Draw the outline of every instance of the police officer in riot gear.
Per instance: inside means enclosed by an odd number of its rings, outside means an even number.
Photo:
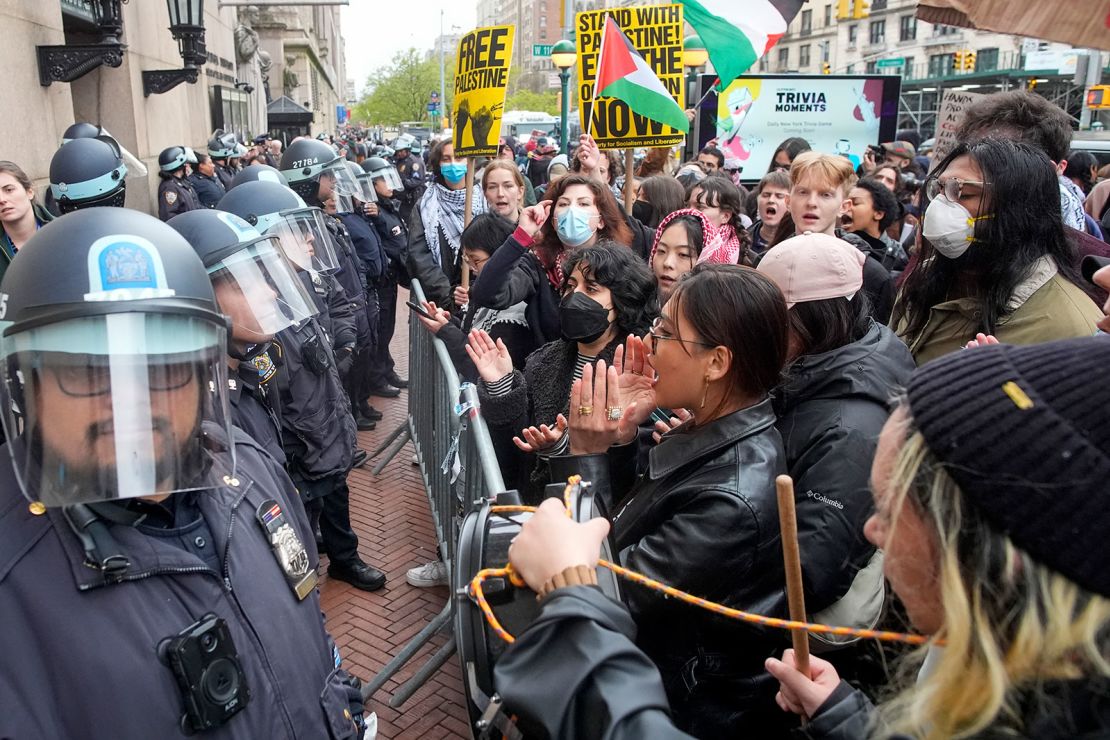
[[[194,154],[194,158],[196,162],[193,166],[194,172],[186,178],[194,190],[201,205],[207,208],[215,208],[219,201],[226,193],[224,186],[216,175],[216,167],[210,156],[204,153]]]
[[[175,216],[167,223],[183,236],[196,251],[207,269],[220,310],[232,323],[228,344],[229,397],[232,420],[284,466],[286,459],[281,442],[280,406],[275,392],[270,392],[269,383],[273,376],[273,363],[266,354],[276,333],[291,326],[308,320],[316,311],[313,301],[281,251],[277,237],[262,235],[252,226],[233,214],[222,211],[203,209]],[[260,373],[260,367],[271,371]]]
[[[216,166],[216,175],[226,190],[230,188],[235,173],[230,168],[228,162],[229,158],[236,155],[238,142],[233,134],[217,130],[207,144],[208,152]]]
[[[9,668],[0,679],[0,738],[148,739],[203,732],[205,738],[362,737],[351,715],[359,714],[323,622],[314,576],[317,557],[305,514],[287,474],[252,440],[230,426],[226,417],[226,326],[204,266],[180,234],[148,215],[120,208],[93,208],[50,222],[23,246],[0,285],[0,305],[6,323],[0,358],[0,412],[10,442],[0,453],[0,539],[6,551],[0,575],[0,652]]]
[[[186,160],[187,156],[184,147],[174,146],[164,149],[159,156],[159,176],[161,180],[158,190],[159,219],[166,221],[176,215],[203,207],[190,181],[185,178]]]
[[[412,154],[412,149],[416,144],[415,140],[411,135],[403,134],[394,141],[392,163],[401,179],[403,189],[398,189],[397,198],[400,204],[402,217],[406,224],[410,223],[410,213],[424,193],[427,173],[425,164],[420,157]]]
[[[76,138],[62,145],[53,156],[50,167],[50,191],[61,213],[68,213],[79,209],[100,206],[123,206],[125,199],[125,178],[127,170],[117,143],[108,136],[99,136],[92,138]]]
[[[68,127],[63,134],[62,143],[64,144],[74,139],[81,138],[95,138],[105,134],[103,129],[97,125],[85,122],[76,122]]]
[[[408,387],[408,382],[397,375],[389,346],[395,330],[398,283],[408,283],[406,266],[408,245],[407,223],[402,217],[400,204],[397,197],[403,190],[401,178],[391,163],[382,157],[369,157],[361,166],[370,177],[378,200],[366,209],[369,219],[379,236],[387,259],[381,278],[374,285],[378,292],[379,314],[378,337],[370,380],[371,394],[391,393],[392,389]]]
[[[291,189],[268,181],[246,182],[230,190],[218,207],[239,216],[265,235],[276,236],[284,254],[296,269],[319,311],[319,318],[311,318],[278,332],[268,355],[276,367],[272,385],[276,386],[282,407],[283,444],[289,463],[289,470],[312,516],[318,519],[322,539],[330,560],[328,575],[364,590],[376,590],[385,584],[385,575],[365,563],[358,554],[358,539],[350,525],[349,494],[346,477],[354,462],[356,427],[342,382],[340,364],[352,364],[356,334],[346,297],[337,282],[327,274],[339,267],[323,211],[308,207]]]

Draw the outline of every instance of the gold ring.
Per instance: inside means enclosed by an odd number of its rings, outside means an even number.
[[[578,414],[581,416],[588,416],[592,415],[593,411],[593,406],[583,405],[578,407]]]
[[[608,420],[616,421],[621,419],[623,411],[622,407],[618,406],[611,406],[606,408]]]

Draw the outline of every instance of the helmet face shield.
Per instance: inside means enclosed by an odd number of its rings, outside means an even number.
[[[355,177],[360,189],[355,193],[354,197],[358,199],[363,203],[376,203],[378,199],[373,185],[373,181],[371,176],[367,174],[363,174]]]
[[[282,212],[279,220],[265,232],[268,235],[277,237],[283,253],[296,269],[317,273],[328,272],[338,269],[338,261],[333,243],[324,221],[325,215],[319,208],[305,208]]]
[[[389,189],[396,192],[405,190],[400,177],[395,167],[391,166],[382,170],[378,170],[371,173],[371,177],[374,179],[382,178]]]
[[[324,172],[334,177],[336,181],[335,188],[336,193],[341,195],[356,196],[361,192],[360,187],[354,176],[349,170],[345,159],[338,159],[333,165],[328,167]]]
[[[182,314],[127,312],[74,318],[26,329],[4,337],[0,361],[3,373],[0,395],[3,403],[2,418],[16,474],[26,497],[51,507],[211,488],[215,476],[234,474],[234,446],[215,440],[231,440],[227,400],[226,336],[224,328],[207,319]]]
[[[255,345],[270,341],[277,332],[306,320],[316,313],[315,304],[304,285],[283,256],[278,238],[270,236],[253,243],[230,255],[208,268],[216,299],[222,313],[232,319],[232,343]]]

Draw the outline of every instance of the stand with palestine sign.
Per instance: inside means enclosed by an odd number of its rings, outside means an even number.
[[[631,111],[627,103],[612,97],[594,97],[598,58],[607,21],[611,17],[625,37],[659,79],[681,111],[685,102],[682,57],[683,5],[671,4],[576,13],[576,42],[578,55],[579,105],[582,129],[591,133],[600,149],[622,149],[634,147],[666,147],[682,143],[684,136],[683,131],[671,125],[652,120]]]

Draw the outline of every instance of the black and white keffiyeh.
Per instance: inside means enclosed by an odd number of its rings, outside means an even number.
[[[452,250],[453,258],[457,261],[461,247],[460,237],[464,227],[465,188],[457,190],[450,190],[438,182],[432,184],[424,193],[419,203],[420,214],[426,241],[436,265],[442,268],[442,258],[437,234],[441,230]],[[475,185],[473,189],[471,212],[472,217],[487,211],[487,203],[479,185]]]

